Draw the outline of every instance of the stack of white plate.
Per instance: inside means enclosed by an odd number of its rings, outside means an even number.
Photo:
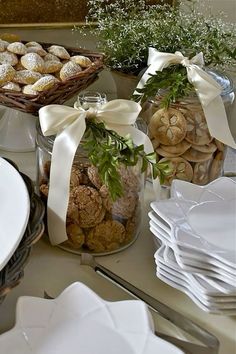
[[[150,222],[150,229],[158,246],[155,256],[157,267],[157,276],[166,283],[184,292],[200,307],[207,312],[228,315],[236,315],[236,182],[226,177],[221,177],[205,186],[199,186],[179,180],[173,180],[170,199],[152,202],[151,205],[152,211],[149,212]]]

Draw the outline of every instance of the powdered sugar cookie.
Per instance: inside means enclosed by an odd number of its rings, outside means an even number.
[[[92,65],[92,61],[87,57],[80,55],[75,55],[77,56],[73,56],[69,59],[73,62],[79,65],[81,66],[79,67],[86,68]]]
[[[51,89],[59,80],[54,77],[55,76],[49,75],[47,75],[42,77],[32,85],[32,89],[36,91],[43,91]]]
[[[44,57],[47,53],[44,49],[36,46],[30,46],[32,47],[27,47],[27,53],[37,53],[39,56]]]
[[[33,85],[29,85],[31,84],[23,86],[22,91],[24,94],[33,95],[38,95],[38,91],[37,91],[33,89]]]
[[[6,83],[6,84],[2,86],[2,90],[3,89],[14,91],[20,92],[21,90],[21,86],[20,88],[19,84],[13,82],[10,82]]]
[[[1,64],[0,67],[0,85],[3,85],[13,80],[15,73],[15,71],[13,67],[9,64]]]
[[[7,48],[9,44],[9,42],[5,41],[0,39],[0,52],[4,52]]]
[[[0,52],[0,64],[11,64],[9,65],[14,66],[18,63],[18,59],[16,54],[6,51],[2,52]]]
[[[80,66],[70,61],[63,65],[63,66],[60,71],[60,77],[62,81],[65,81],[75,76],[81,72],[82,70]]]
[[[45,74],[54,73],[58,71],[62,68],[63,64],[59,61],[47,60],[49,61],[45,61],[44,66],[44,72]]]
[[[55,61],[61,62],[60,61],[60,60],[56,55],[49,53],[47,53],[44,57],[44,61],[52,61],[50,60]]]
[[[36,71],[42,73],[43,73],[44,65],[44,61],[41,56],[36,53],[28,53],[21,57],[21,64],[27,69],[32,71]]]
[[[35,47],[42,48],[42,45],[39,43],[35,41],[30,41],[26,43],[25,46],[28,47]]]
[[[24,70],[16,71],[13,81],[17,83],[29,85],[27,84],[33,84],[43,76],[40,73],[25,69]]]
[[[25,55],[27,53],[27,49],[25,45],[23,43],[19,42],[12,42],[14,43],[10,43],[7,48],[8,51],[14,53],[18,55]]]
[[[55,45],[53,45],[48,48],[48,52],[55,55],[61,59],[70,59],[70,55],[67,51],[63,46]]]

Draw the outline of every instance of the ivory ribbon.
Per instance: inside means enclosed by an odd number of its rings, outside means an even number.
[[[47,206],[47,210],[48,232],[50,240],[53,245],[59,244],[68,239],[66,231],[66,216],[69,199],[70,177],[74,156],[86,129],[86,119],[92,115],[95,116],[97,121],[103,121],[107,129],[112,129],[122,136],[130,135],[135,145],[144,145],[144,149],[146,153],[153,152],[153,147],[148,137],[144,133],[132,126],[135,122],[138,115],[141,110],[141,106],[135,102],[122,99],[116,99],[98,107],[89,109],[87,112],[75,104],[75,108],[59,105],[49,105],[42,107],[39,111],[39,118],[43,136],[56,135],[53,146],[50,173],[50,183]],[[155,180],[154,187],[156,195],[160,195],[159,181]]]
[[[174,54],[170,53],[159,52],[154,48],[149,48],[148,65],[149,65],[146,71],[140,80],[137,86],[138,89],[143,88],[146,82],[150,78],[150,74],[154,75],[157,71],[161,71],[165,68],[173,64],[181,64],[186,67],[188,80],[194,87],[202,106],[211,136],[217,139],[227,145],[235,149],[236,145],[235,141],[230,130],[224,105],[221,96],[222,87],[208,74],[201,68],[204,65],[203,54],[199,53],[191,59],[184,57],[182,53],[177,51]]]

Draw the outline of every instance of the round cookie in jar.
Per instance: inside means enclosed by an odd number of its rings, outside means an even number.
[[[194,91],[194,87],[188,81],[186,75],[186,69],[182,67],[180,68],[183,81],[188,89],[182,91],[181,94],[176,94],[176,85],[172,82],[173,86],[166,89],[158,89],[156,94],[143,102],[140,116],[146,121],[148,128],[148,133],[159,161],[169,161],[172,173],[165,178],[164,185],[169,187],[173,179],[179,179],[200,185],[204,185],[219,177],[223,174],[224,161],[227,147],[220,141],[211,136],[208,126],[206,117],[200,101],[198,97]],[[222,88],[221,97],[229,120],[234,99],[233,85],[231,79],[222,74],[212,70],[207,70],[207,72]],[[164,69],[162,73],[166,70],[171,74],[172,66]],[[144,85],[143,91],[148,90],[148,80],[145,87]],[[181,66],[176,65],[177,69]]]
[[[90,141],[88,137],[85,133],[76,152],[70,172],[69,198],[66,216],[66,231],[68,240],[58,245],[60,247],[68,251],[78,254],[86,252],[98,255],[105,255],[120,251],[131,245],[137,239],[140,229],[144,182],[144,175],[141,171],[142,163],[138,159],[136,163],[129,164],[120,162],[113,171],[112,180],[112,193],[110,186],[103,177],[104,177],[95,162],[95,156],[92,162],[87,149],[85,147]],[[38,191],[42,198],[47,202],[50,186],[50,178],[52,149],[54,144],[55,136],[44,137],[38,124],[37,131],[37,139]],[[100,96],[97,94],[92,97],[95,102]],[[91,107],[85,99],[85,103],[88,109]],[[105,159],[100,154],[99,156],[100,160]],[[109,163],[104,171],[109,169]],[[60,173],[63,173],[63,165]],[[110,178],[106,172],[105,176]]]

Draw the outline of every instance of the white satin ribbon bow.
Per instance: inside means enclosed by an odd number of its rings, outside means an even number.
[[[50,173],[50,184],[47,205],[47,212],[48,232],[51,243],[55,245],[67,240],[66,225],[66,217],[69,198],[70,178],[74,156],[86,129],[86,120],[91,114],[96,117],[96,121],[103,121],[107,128],[114,130],[119,134],[123,136],[130,135],[135,145],[144,145],[144,149],[146,153],[153,152],[153,147],[148,137],[142,132],[132,126],[135,122],[138,115],[141,110],[141,106],[135,102],[122,99],[116,99],[94,109],[90,108],[87,112],[75,104],[75,108],[61,105],[50,105],[43,107],[39,110],[39,119],[43,135],[47,136],[52,135],[56,135],[53,146]],[[159,185],[155,184],[156,193]]]
[[[186,67],[188,80],[194,87],[202,106],[205,116],[210,134],[214,137],[232,148],[236,148],[236,144],[229,127],[224,105],[221,96],[222,88],[212,77],[200,68],[204,65],[203,54],[199,53],[191,59],[184,57],[182,53],[177,51],[174,54],[170,53],[159,52],[154,48],[149,48],[148,65],[149,65],[146,71],[138,83],[137,88],[143,88],[146,82],[150,78],[150,74],[154,74],[158,71],[161,71],[165,68],[173,64],[181,64]]]

